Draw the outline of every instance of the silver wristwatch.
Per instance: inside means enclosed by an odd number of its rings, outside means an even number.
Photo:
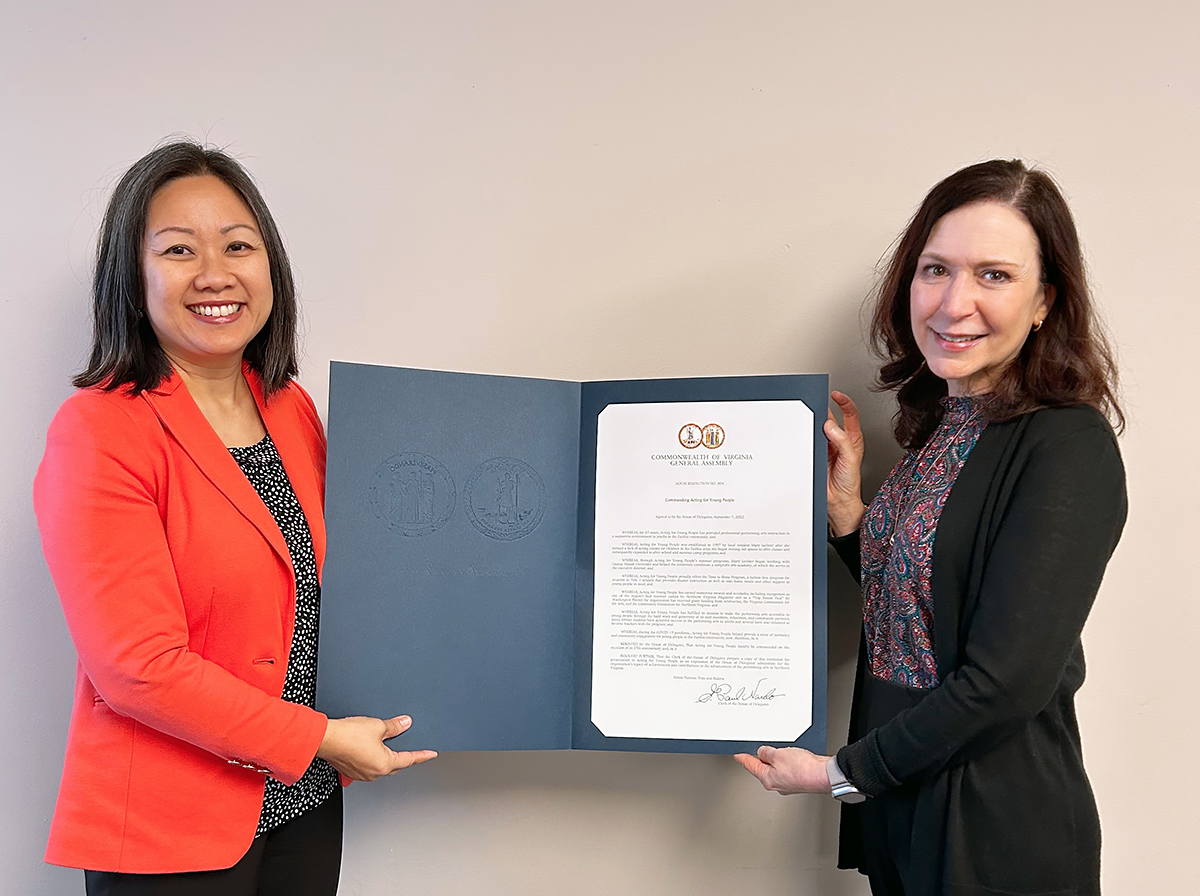
[[[868,797],[847,780],[837,763],[835,756],[831,756],[827,762],[826,767],[831,786],[832,797],[843,803],[854,804],[864,802]]]

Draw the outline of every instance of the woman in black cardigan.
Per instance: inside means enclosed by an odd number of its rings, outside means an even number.
[[[908,450],[868,508],[861,502],[859,474],[864,447],[856,407],[848,396],[833,392],[844,422],[828,421],[830,541],[864,588],[864,634],[852,708],[850,742],[833,757],[766,747],[737,759],[769,789],[784,793],[831,792],[844,802],[839,865],[868,874],[873,894],[972,896],[1099,894],[1100,832],[1095,802],[1084,770],[1073,699],[1085,675],[1080,633],[1127,515],[1124,471],[1111,425],[1122,425],[1112,355],[1096,323],[1074,223],[1062,195],[1048,175],[1016,161],[993,161],[964,168],[932,188],[901,238],[878,291],[871,336],[883,360],[878,384],[897,393],[896,438]]]

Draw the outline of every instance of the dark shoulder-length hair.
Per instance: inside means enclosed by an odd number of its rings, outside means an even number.
[[[100,230],[93,284],[93,336],[89,364],[72,380],[75,387],[127,388],[133,395],[158,386],[171,373],[171,366],[145,315],[145,283],[142,267],[142,253],[149,204],[155,192],[168,183],[184,177],[214,175],[239,194],[254,215],[267,253],[273,292],[273,307],[266,323],[245,349],[244,358],[261,376],[266,397],[285,386],[297,373],[297,306],[291,266],[278,229],[261,194],[248,172],[227,153],[187,139],[162,145],[138,160],[120,179],[108,203]]]
[[[1118,375],[1114,355],[1093,306],[1077,231],[1069,208],[1054,180],[1045,172],[1014,160],[992,160],[963,168],[932,187],[895,246],[877,288],[871,325],[871,344],[883,363],[877,375],[877,388],[897,391],[898,408],[892,431],[905,449],[923,446],[941,418],[940,398],[947,394],[947,383],[929,370],[913,336],[910,313],[910,289],[919,258],[936,223],[946,214],[965,205],[987,201],[1001,203],[1021,213],[1032,227],[1039,244],[1042,282],[1054,289],[1053,304],[1040,330],[1030,332],[1017,357],[999,375],[984,404],[989,420],[1009,419],[1039,408],[1083,404],[1094,406],[1119,430],[1125,425],[1117,390]]]

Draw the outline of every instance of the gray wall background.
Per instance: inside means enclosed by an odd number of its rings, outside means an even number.
[[[9,770],[0,783],[0,892],[19,894],[82,893],[81,874],[41,864],[67,726],[74,656],[38,545],[29,492],[49,421],[86,353],[88,281],[95,230],[109,190],[124,168],[168,134],[189,133],[229,148],[257,175],[289,242],[308,324],[303,381],[323,409],[330,358],[572,379],[824,371],[866,406],[870,486],[876,486],[898,453],[887,434],[888,402],[866,390],[873,369],[860,334],[859,308],[879,260],[930,184],[961,165],[995,156],[1023,156],[1058,175],[1078,217],[1099,299],[1119,346],[1131,425],[1123,439],[1132,517],[1085,633],[1091,674],[1079,700],[1085,747],[1104,822],[1107,892],[1191,892],[1198,789],[1185,760],[1200,736],[1192,677],[1197,614],[1194,371],[1200,320],[1195,261],[1200,229],[1200,76],[1193,47],[1200,17],[1192,1],[818,4],[705,0],[446,2],[100,2],[0,3],[0,302],[6,326],[0,492],[0,751]],[[829,799],[770,796],[725,757],[561,754],[451,755],[377,785],[350,788],[343,893],[618,894],[864,894],[858,875],[835,871],[836,812]],[[844,730],[858,613],[847,577],[836,569],[831,578],[831,747]]]

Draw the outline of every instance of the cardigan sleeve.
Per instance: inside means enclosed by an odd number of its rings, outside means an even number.
[[[870,796],[909,780],[926,778],[971,751],[983,748],[1020,729],[1051,701],[1078,641],[1109,559],[1122,530],[1127,510],[1124,470],[1115,441],[1108,428],[1098,421],[1066,433],[1046,436],[1033,446],[1014,483],[984,566],[976,611],[963,635],[962,662],[924,700],[838,752],[838,761],[849,779]]]
[[[837,555],[847,567],[855,580],[861,584],[861,566],[860,529],[842,536],[829,535],[828,541]]]
[[[157,498],[166,471],[142,426],[112,396],[80,391],[63,405],[49,429],[45,454],[34,483],[34,501],[45,554],[83,670],[106,703],[116,712],[229,760],[268,769],[280,781],[291,784],[304,773],[324,736],[327,717],[311,709],[276,698],[190,649],[188,621]]]

